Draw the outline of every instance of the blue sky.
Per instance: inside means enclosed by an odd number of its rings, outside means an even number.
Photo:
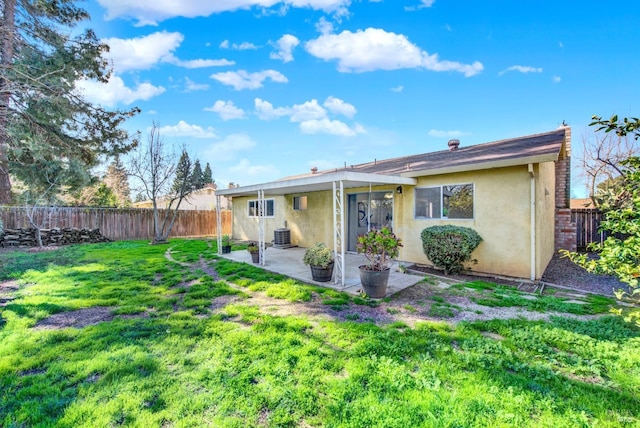
[[[551,1],[351,0],[161,0],[132,2],[128,0],[91,0],[84,4],[93,18],[87,25],[111,46],[114,74],[108,86],[83,81],[85,97],[109,107],[141,107],[142,113],[127,123],[128,128],[145,132],[155,120],[166,142],[186,145],[191,155],[211,164],[215,181],[224,188],[230,182],[248,185],[307,172],[314,166],[323,169],[445,149],[448,139],[459,138],[462,146],[554,130],[564,121],[572,126],[574,153],[580,150],[582,138],[593,130],[587,126],[592,115],[639,116],[640,36],[637,19],[640,14],[640,2]],[[576,177],[573,193],[579,197],[582,191]]]

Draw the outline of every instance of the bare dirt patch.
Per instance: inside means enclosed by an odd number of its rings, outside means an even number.
[[[101,322],[110,321],[115,318],[113,312],[115,308],[111,307],[91,307],[68,312],[58,313],[40,321],[33,327],[36,329],[60,329],[69,327],[82,328],[91,325],[97,324]]]

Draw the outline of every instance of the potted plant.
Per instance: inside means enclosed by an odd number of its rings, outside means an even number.
[[[229,235],[223,235],[222,238],[222,253],[225,254],[229,254],[231,251],[231,239]]]
[[[359,266],[361,282],[365,292],[369,297],[376,298],[380,298],[385,297],[386,293],[390,269],[392,260],[398,256],[400,247],[402,247],[402,242],[389,228],[385,227],[378,230],[374,229],[363,235],[357,237],[357,252],[365,255],[367,259],[367,264]]]
[[[251,255],[253,263],[259,263],[259,248],[257,243],[253,241],[252,241],[248,243],[247,249],[248,251]]]
[[[317,242],[314,246],[306,250],[303,259],[303,263],[309,265],[311,270],[312,278],[314,281],[323,282],[327,282],[331,280],[333,274],[334,262],[333,252],[323,243]]]

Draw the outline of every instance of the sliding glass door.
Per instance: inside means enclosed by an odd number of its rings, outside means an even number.
[[[371,229],[379,229],[386,226],[392,229],[393,223],[393,192],[374,192],[366,193],[352,194],[348,195],[347,244],[347,251],[356,251],[357,236],[364,234]]]

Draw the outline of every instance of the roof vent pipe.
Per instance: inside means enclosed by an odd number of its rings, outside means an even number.
[[[448,146],[450,151],[456,151],[458,148],[460,144],[460,141],[457,139],[452,139],[448,141]]]
[[[313,174],[317,174],[318,170],[318,168],[316,167],[312,167],[311,169],[311,173]]]

